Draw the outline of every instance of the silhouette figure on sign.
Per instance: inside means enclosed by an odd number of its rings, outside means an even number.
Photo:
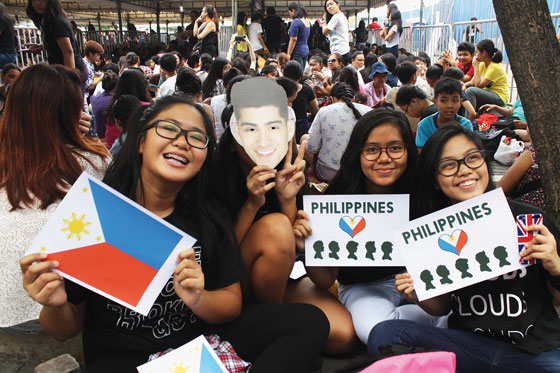
[[[499,266],[502,267],[507,265],[511,265],[511,263],[507,260],[508,254],[506,248],[502,246],[499,246],[495,248],[493,253],[495,258],[499,260]]]
[[[368,258],[372,260],[374,260],[374,256],[373,255],[376,251],[375,241],[369,241],[365,243],[366,251],[366,258]]]
[[[382,260],[392,260],[391,255],[391,254],[393,251],[393,245],[391,242],[387,241],[386,241],[382,243],[381,248],[381,249],[383,253]]]
[[[440,283],[443,284],[452,284],[453,282],[449,277],[450,273],[447,267],[443,265],[441,265],[436,268],[436,272],[440,277]]]
[[[352,259],[356,260],[358,259],[356,255],[356,254],[358,247],[358,242],[353,241],[349,241],[346,246],[346,250],[348,251],[348,259]]]
[[[490,260],[483,250],[475,255],[475,257],[477,261],[480,265],[480,271],[483,272],[491,272],[491,270],[487,264],[491,261]]]
[[[430,271],[428,270],[423,270],[420,275],[420,279],[424,282],[426,286],[426,290],[435,289],[434,285],[432,284],[433,278],[433,277]]]
[[[339,259],[338,253],[340,250],[340,248],[337,242],[335,241],[331,241],[329,244],[329,249],[330,251],[329,256],[330,258]]]
[[[324,245],[322,241],[315,241],[313,244],[313,248],[315,252],[314,259],[323,259],[322,252],[323,254],[324,249]]]
[[[468,272],[469,267],[468,263],[468,259],[462,258],[456,260],[455,266],[461,273],[461,278],[468,278],[466,277],[472,278],[473,276],[472,274]]]

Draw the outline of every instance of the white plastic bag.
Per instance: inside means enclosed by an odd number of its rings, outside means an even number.
[[[524,149],[524,142],[520,141],[513,138],[509,138],[503,135],[500,140],[499,145],[494,155],[494,159],[500,163],[504,165],[510,165],[514,163]]]

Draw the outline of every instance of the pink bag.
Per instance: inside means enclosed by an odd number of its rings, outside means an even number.
[[[423,373],[427,372],[434,373],[454,373],[456,370],[456,357],[454,353],[450,352],[439,351],[437,352],[431,352],[407,354],[389,357],[376,362],[360,372],[361,373]]]

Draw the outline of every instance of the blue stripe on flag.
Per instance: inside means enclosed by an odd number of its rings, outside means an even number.
[[[159,271],[165,261],[181,239],[181,235],[147,215],[130,204],[89,179],[89,182],[103,233],[106,242]]]

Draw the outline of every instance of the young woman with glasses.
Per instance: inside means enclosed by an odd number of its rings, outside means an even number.
[[[24,287],[32,298],[43,305],[39,321],[45,330],[62,341],[83,331],[85,363],[88,371],[131,371],[148,360],[149,355],[170,348],[176,348],[201,335],[217,334],[221,339],[230,342],[242,359],[252,362],[251,372],[310,372],[326,341],[329,328],[327,318],[315,307],[303,304],[267,305],[242,306],[241,280],[243,275],[242,260],[232,227],[221,207],[209,193],[209,168],[216,144],[211,120],[202,107],[178,96],[167,96],[137,113],[121,149],[115,157],[104,178],[104,182],[197,239],[193,247],[181,252],[173,275],[164,287],[147,317],[139,315],[70,281],[64,281],[57,273],[49,271],[59,264],[45,260],[46,254],[33,254],[20,259]]]
[[[425,310],[434,315],[446,315],[451,311],[448,324],[450,329],[443,329],[406,320],[391,320],[377,325],[369,336],[368,349],[371,354],[379,354],[379,346],[398,344],[455,353],[457,360],[457,370],[464,372],[485,371],[525,371],[556,372],[560,370],[560,320],[553,306],[553,296],[560,288],[560,258],[556,247],[560,233],[549,217],[537,208],[510,200],[509,205],[514,218],[522,214],[543,214],[543,224],[528,225],[527,230],[538,232],[531,242],[526,244],[518,260],[539,260],[534,265],[433,298],[418,303],[411,277],[407,274],[396,275],[395,287],[403,297],[418,304]],[[458,125],[453,124],[441,128],[432,135],[423,148],[419,163],[419,172],[415,180],[421,199],[417,198],[420,214],[429,213],[478,196],[493,188],[488,160],[478,135]],[[503,219],[513,219],[509,214]]]
[[[377,109],[364,114],[357,122],[350,136],[346,150],[342,156],[339,170],[327,189],[326,194],[401,194],[412,193],[418,154],[408,122],[404,114],[388,109]],[[436,319],[403,297],[394,289],[394,276],[404,271],[404,267],[328,267],[307,267],[308,274],[318,287],[327,289],[331,287],[335,280],[338,280],[339,299],[351,314],[356,334],[363,343],[367,343],[370,332],[377,323],[391,319],[406,319],[435,324]],[[301,239],[311,233],[306,213],[299,212],[301,218],[296,221],[296,236]]]

